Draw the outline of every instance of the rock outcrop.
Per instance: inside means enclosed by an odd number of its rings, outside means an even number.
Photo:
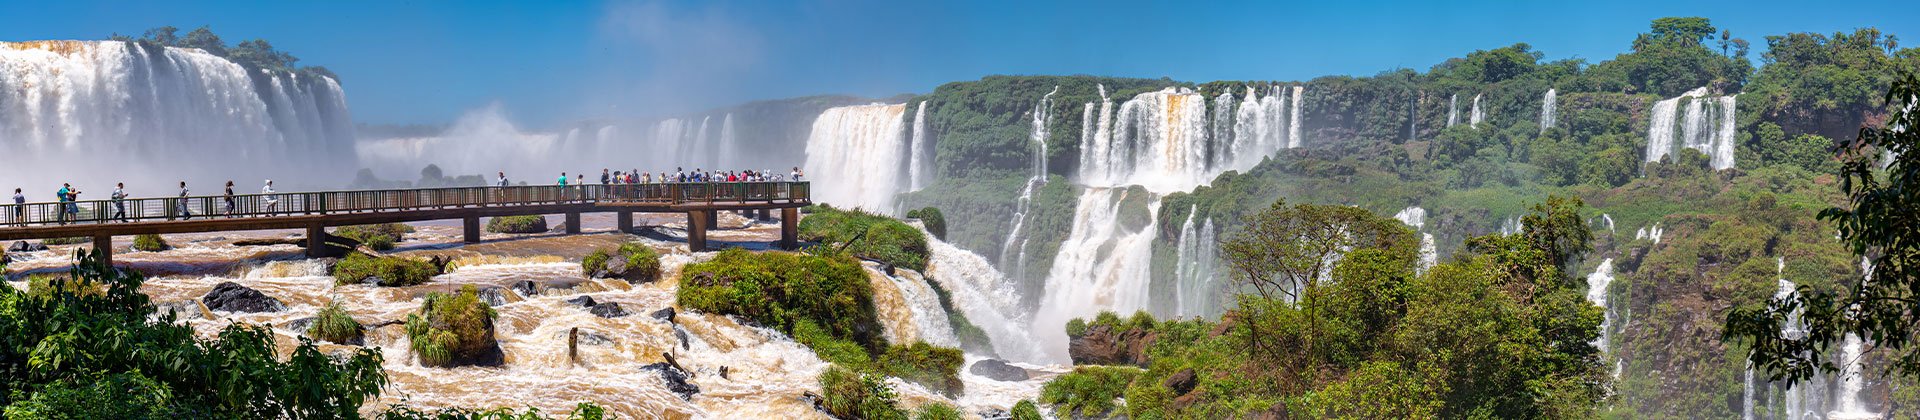
[[[1140,328],[1121,330],[1105,325],[1091,325],[1083,334],[1069,338],[1069,356],[1075,365],[1129,365],[1145,367],[1147,364],[1146,351],[1157,335],[1149,329]]]
[[[285,309],[285,305],[276,299],[267,296],[259,291],[231,282],[222,282],[202,298],[202,303],[210,310],[219,311],[253,313],[266,312],[278,312]]]
[[[1013,366],[1002,360],[994,359],[984,359],[973,364],[969,369],[969,373],[998,381],[1011,382],[1024,381],[1030,378],[1029,373],[1023,368]]]

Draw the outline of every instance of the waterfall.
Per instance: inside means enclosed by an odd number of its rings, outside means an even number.
[[[1177,243],[1176,284],[1176,315],[1182,317],[1207,317],[1219,313],[1216,279],[1218,257],[1217,248],[1216,229],[1211,218],[1206,219],[1201,225],[1196,225],[1195,221],[1198,217],[1197,205],[1190,209],[1189,216],[1183,224]]]
[[[115,181],[138,181],[141,174],[164,174],[167,180],[187,179],[208,186],[215,180],[280,178],[311,179],[317,172],[343,176],[357,164],[353,148],[353,127],[342,88],[332,78],[251,69],[197,49],[146,46],[121,41],[38,41],[34,42],[0,42],[0,155],[8,156],[7,170],[20,185],[47,185],[70,181],[104,191]],[[160,192],[165,186],[134,183],[134,191]],[[71,168],[109,168],[113,170],[75,171]]]
[[[1541,115],[1540,120],[1540,131],[1543,135],[1549,127],[1555,126],[1556,120],[1557,96],[1557,90],[1550,88],[1544,95]]]
[[[1456,125],[1458,120],[1457,107],[1457,94],[1450,95],[1446,127],[1450,128]]]
[[[1304,138],[1302,135],[1302,117],[1303,113],[1302,108],[1302,100],[1304,92],[1304,86],[1295,85],[1292,90],[1291,103],[1289,108],[1290,116],[1288,126],[1288,148],[1297,148],[1304,146]]]
[[[1834,397],[1837,406],[1827,413],[1827,419],[1877,419],[1882,417],[1868,410],[1859,397],[1865,386],[1865,380],[1862,365],[1865,350],[1863,340],[1856,334],[1850,332],[1845,335],[1840,354],[1837,358],[1841,364],[1838,380],[1838,388]],[[1872,283],[1874,266],[1869,258],[1862,256],[1860,264],[1863,277],[1863,284]]]
[[[948,291],[954,308],[964,314],[968,320],[985,331],[999,357],[1016,362],[1038,363],[1047,359],[1037,341],[1033,339],[1028,319],[1031,315],[1021,307],[1016,283],[996,270],[985,258],[928,235],[929,256],[927,276]]]
[[[1730,168],[1735,165],[1735,145],[1737,100],[1734,96],[1707,97],[1707,88],[1703,87],[1688,92],[1680,96],[1656,102],[1650,112],[1646,162],[1655,162],[1678,151],[1678,147],[1694,148],[1710,157],[1710,168],[1717,170]],[[1686,105],[1684,119],[1680,116],[1681,103]]]
[[[808,180],[823,181],[813,185],[814,201],[849,208],[859,208],[878,213],[888,213],[894,210],[895,195],[902,190],[907,148],[904,126],[905,104],[874,104],[829,108],[815,120],[807,142],[805,168]]]
[[[1015,278],[1024,277],[1027,255],[1026,220],[1031,209],[1031,199],[1034,192],[1046,183],[1047,169],[1047,139],[1049,132],[1046,125],[1049,118],[1053,95],[1058,93],[1060,87],[1056,86],[1052,91],[1045,95],[1032,111],[1032,127],[1030,131],[1029,142],[1031,146],[1029,164],[1030,176],[1016,201],[1016,209],[1013,219],[1013,226],[1004,242],[1001,252],[1001,267],[1014,273]],[[1083,126],[1091,107],[1090,103],[1083,112]]]
[[[1211,175],[1206,172],[1205,151],[1208,143],[1205,99],[1188,89],[1168,88],[1160,91],[1143,93],[1122,104],[1114,118],[1114,133],[1104,139],[1096,138],[1096,144],[1083,146],[1081,183],[1091,186],[1142,185],[1153,191],[1171,191],[1188,189],[1204,182]]]
[[[1480,104],[1482,95],[1476,94],[1472,101],[1469,124],[1471,128],[1477,128],[1477,125],[1485,119]]]
[[[1232,168],[1250,168],[1266,157],[1283,148],[1292,147],[1293,141],[1287,119],[1287,106],[1285,92],[1276,86],[1265,89],[1265,95],[1248,86],[1236,110],[1232,100],[1216,101],[1216,114],[1213,118],[1215,127],[1231,127],[1215,130],[1213,144],[1218,145],[1214,153],[1218,158],[1209,165],[1209,169]]]
[[[1654,225],[1637,229],[1635,235],[1635,240],[1650,240],[1655,244],[1659,243],[1664,232],[1663,228],[1657,223]]]
[[[1424,226],[1426,211],[1423,207],[1413,206],[1402,210],[1395,214],[1394,218],[1411,227],[1421,236],[1418,265],[1416,267],[1416,273],[1421,274],[1437,264],[1437,249],[1434,237],[1431,233],[1424,232]]]
[[[738,156],[741,151],[738,141],[734,118],[731,112],[724,115],[718,141],[718,151],[715,165],[730,165],[739,166],[744,163]]]
[[[1611,233],[1616,232],[1615,223],[1609,214],[1603,213],[1600,217],[1605,224],[1607,229]]]
[[[1158,216],[1159,196],[1150,193],[1145,209],[1129,208],[1129,189],[1090,187],[1080,197],[1076,206],[1072,230],[1056,255],[1033,327],[1034,333],[1042,341],[1049,362],[1068,361],[1064,328],[1069,319],[1091,317],[1103,309],[1126,313],[1147,308],[1152,242],[1156,234],[1153,221]],[[1145,213],[1144,217],[1126,215],[1129,210]]]
[[[1607,258],[1602,260],[1592,273],[1586,277],[1588,288],[1586,296],[1588,300],[1603,309],[1603,322],[1601,326],[1601,335],[1596,340],[1594,344],[1604,355],[1611,355],[1610,346],[1614,316],[1614,312],[1609,305],[1608,289],[1614,278],[1612,258]]]
[[[931,165],[931,152],[928,148],[927,140],[926,101],[921,101],[916,108],[912,124],[910,154],[908,175],[911,182],[908,191],[918,191],[924,188]]]

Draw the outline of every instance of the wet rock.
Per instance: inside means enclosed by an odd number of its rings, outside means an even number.
[[[1168,377],[1163,383],[1169,390],[1173,391],[1173,395],[1185,395],[1194,389],[1197,385],[1197,377],[1195,371],[1191,368],[1186,368]]]
[[[603,346],[612,344],[614,341],[612,338],[602,334],[590,331],[580,331],[574,336],[576,341],[579,345],[590,346]]]
[[[1012,419],[1011,411],[995,408],[990,408],[977,413],[983,420],[1008,420]]]
[[[669,363],[662,362],[647,365],[640,368],[641,371],[652,371],[657,373],[670,391],[680,396],[684,399],[690,401],[691,397],[700,391],[696,385],[688,382],[689,376],[685,371]]]
[[[17,241],[6,249],[7,252],[27,252],[44,251],[49,250],[47,246],[39,242],[31,243],[24,241]]]
[[[690,340],[685,330],[677,325],[673,327],[676,337],[679,341],[683,350],[690,350]]]
[[[278,312],[285,309],[284,304],[256,290],[231,282],[222,282],[202,298],[202,303],[211,310],[218,311],[255,313],[262,312]]]
[[[621,278],[625,276],[628,268],[628,263],[626,258],[622,255],[616,254],[614,257],[606,259],[604,272],[602,276],[596,276],[599,278]]]
[[[676,311],[671,307],[667,307],[651,313],[650,316],[654,319],[670,323],[674,323],[676,318]]]
[[[172,314],[176,320],[200,318],[202,314],[199,303],[191,300],[184,300],[180,301],[164,302],[156,304],[156,315]]]
[[[296,334],[305,334],[305,332],[311,328],[312,324],[317,318],[315,317],[305,317],[288,321],[282,325],[283,328]]]
[[[497,307],[508,303],[505,297],[505,292],[503,288],[496,286],[489,286],[478,290],[478,296],[481,300],[485,301],[491,306]]]
[[[1110,326],[1104,325],[1089,326],[1084,334],[1069,338],[1069,355],[1075,365],[1130,365],[1146,367],[1146,350],[1157,336],[1149,329],[1130,329],[1117,331]]]
[[[588,308],[589,312],[597,316],[604,318],[612,318],[623,317],[629,315],[618,303],[609,302],[595,304]]]
[[[592,308],[590,307],[596,306],[597,302],[590,296],[581,296],[565,300],[567,303],[583,307]]]
[[[10,254],[0,253],[0,267],[12,263],[12,258]]]
[[[539,288],[537,284],[530,280],[523,280],[514,283],[510,286],[512,290],[516,291],[524,297],[538,296]]]
[[[1002,360],[994,359],[984,359],[972,365],[969,369],[970,373],[998,381],[1012,382],[1017,381],[1024,381],[1030,378],[1029,373],[1023,368],[1011,365]]]

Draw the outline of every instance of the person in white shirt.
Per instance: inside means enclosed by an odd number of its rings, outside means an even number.
[[[115,212],[113,219],[123,222],[127,222],[124,199],[128,197],[124,190],[124,183],[117,183],[116,188],[111,195],[115,208]]]
[[[268,213],[274,213],[277,209],[277,205],[279,201],[277,196],[273,195],[275,192],[273,188],[273,181],[269,179],[270,180],[266,180],[261,193],[265,195],[266,211]]]
[[[498,173],[498,177],[496,183],[496,187],[506,187],[509,185],[503,171]]]

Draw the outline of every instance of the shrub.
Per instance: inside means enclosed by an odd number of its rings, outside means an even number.
[[[522,216],[504,216],[491,218],[486,228],[488,232],[495,233],[526,234],[535,233],[546,233],[549,229],[545,217],[538,215],[526,215]]]
[[[858,262],[844,255],[824,255],[771,252],[757,254],[739,249],[727,249],[706,262],[687,265],[682,272],[676,301],[684,308],[720,314],[730,314],[792,335],[799,320],[813,321],[827,336],[856,342],[873,354],[886,347],[873,300],[872,285]]]
[[[401,223],[384,223],[386,224],[359,225],[342,227],[335,230],[333,235],[354,240],[372,249],[379,251],[390,250],[394,248],[394,244],[403,240],[405,234],[415,232],[414,227]]]
[[[625,243],[614,249],[598,249],[583,258],[582,265],[583,273],[591,277],[602,278],[620,278],[636,283],[652,282],[658,279],[660,271],[659,255],[653,248],[639,243]],[[620,266],[609,266],[608,262],[617,256],[625,260],[625,264]]]
[[[906,413],[897,407],[895,392],[880,375],[863,374],[838,366],[831,366],[819,376],[823,396],[821,404],[827,412],[839,418],[879,420],[903,420],[907,418]]]
[[[932,207],[927,207],[921,209],[909,211],[906,216],[909,218],[921,220],[927,231],[933,234],[936,238],[945,239],[947,231],[944,216],[938,208]]]
[[[964,418],[963,414],[956,408],[951,405],[939,402],[932,402],[919,406],[912,417],[916,420],[959,420]]]
[[[363,331],[362,326],[351,317],[338,302],[330,302],[319,311],[305,335],[315,339],[343,344],[355,342],[362,337]]]
[[[921,385],[951,397],[959,395],[964,388],[958,374],[965,359],[959,349],[938,347],[922,342],[917,342],[911,345],[890,347],[880,357],[876,367],[879,372]]]
[[[99,296],[104,295],[106,291],[103,285],[85,278],[76,278],[39,274],[29,276],[28,282],[27,296],[39,298],[51,298],[63,294],[87,296]]]
[[[441,274],[440,269],[431,262],[401,257],[378,257],[357,253],[346,256],[333,266],[332,273],[339,285],[359,283],[371,278],[376,278],[378,286],[397,287],[411,286],[426,283],[435,276]]]
[[[1010,413],[1012,420],[1042,420],[1043,418],[1032,400],[1022,400],[1014,405]]]
[[[135,236],[133,247],[136,250],[148,252],[158,252],[168,250],[172,248],[163,238],[156,234],[143,234]]]
[[[499,352],[494,334],[493,319],[498,315],[487,303],[479,298],[477,289],[472,285],[465,285],[458,293],[450,294],[435,292],[427,295],[418,313],[409,315],[406,322],[406,332],[422,366],[439,367],[482,363]]]
[[[1041,394],[1041,402],[1054,405],[1055,414],[1060,417],[1103,417],[1116,408],[1114,401],[1124,395],[1125,391],[1142,370],[1130,367],[1080,366],[1073,371],[1055,378],[1044,385]]]
[[[985,332],[982,328],[970,322],[968,318],[952,304],[950,294],[939,282],[929,279],[928,284],[934,291],[942,308],[947,315],[950,324],[959,340],[961,348],[968,352],[991,355],[995,354],[990,337]]]
[[[72,245],[88,243],[91,239],[87,237],[67,237],[63,238],[48,238],[41,241],[42,245],[52,246],[59,245]]]
[[[1067,323],[1065,327],[1066,332],[1069,337],[1079,337],[1085,335],[1088,327],[1085,321],[1079,318],[1074,318]]]
[[[924,271],[928,250],[924,233],[900,221],[856,210],[839,210],[824,206],[816,206],[815,210],[800,221],[797,227],[799,239],[847,249],[857,257],[881,262],[892,266]]]
[[[871,360],[866,349],[859,344],[848,340],[833,337],[811,320],[798,320],[791,335],[798,342],[809,347],[823,360],[843,366],[858,370],[863,370],[867,368]]]

